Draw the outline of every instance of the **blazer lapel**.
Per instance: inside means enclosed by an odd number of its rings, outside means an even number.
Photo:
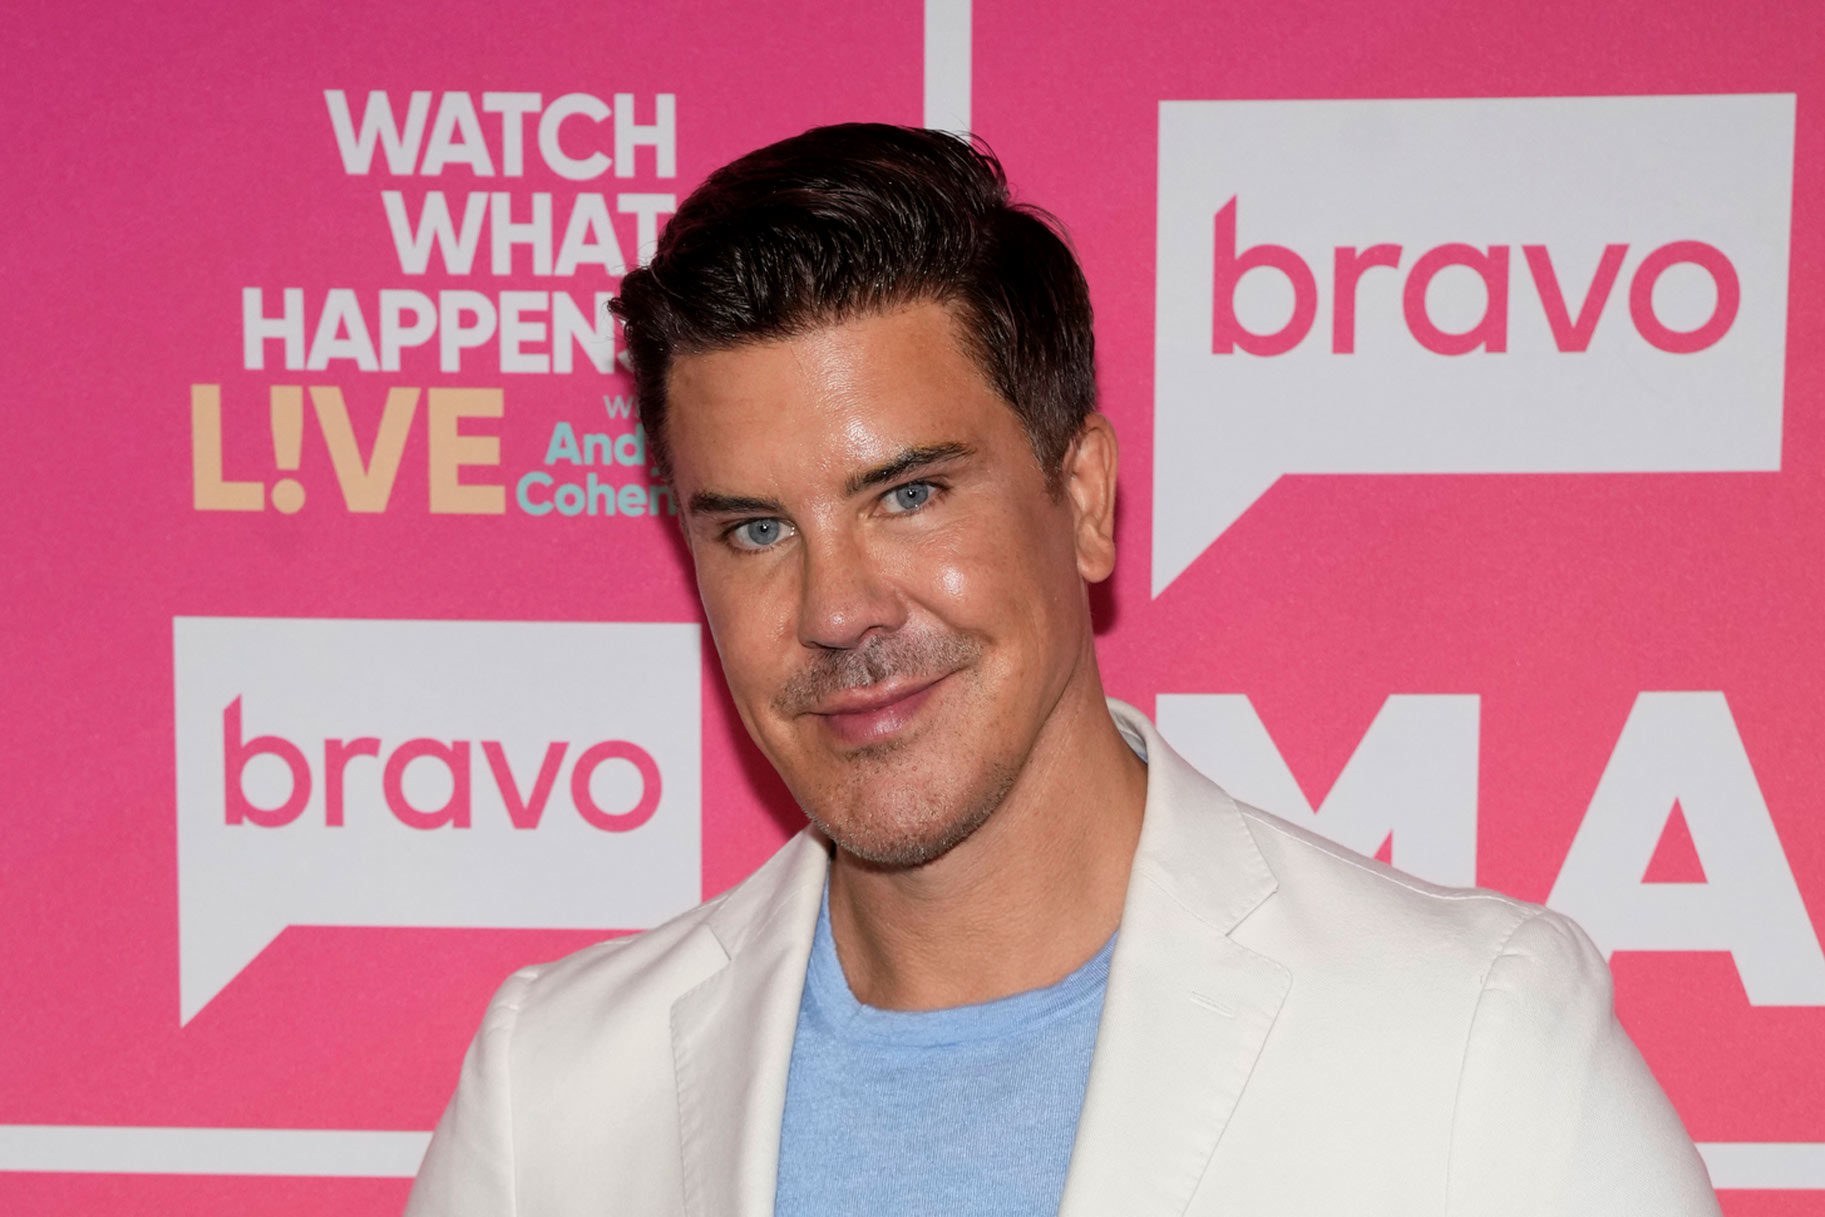
[[[771,1217],[787,1077],[805,973],[828,863],[827,845],[808,830],[795,838],[748,881],[733,891],[697,932],[726,957],[725,965],[677,999],[671,1007],[672,1044],[676,1071],[686,1213],[691,1217]]]
[[[1232,800],[1170,750],[1144,716],[1117,701],[1110,704],[1118,725],[1150,764],[1145,817],[1110,972],[1098,1040],[1059,1217],[1168,1217],[1184,1213],[1241,1095],[1290,985],[1290,974],[1278,964],[1233,942],[1229,933],[1275,890],[1276,883]]]

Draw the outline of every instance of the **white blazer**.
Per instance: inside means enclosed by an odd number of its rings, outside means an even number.
[[[1430,886],[1230,798],[1172,751],[1137,710],[1110,702],[1122,734],[1150,762],[1144,817],[1061,1210],[1062,1217],[1294,1217],[1574,1217],[1718,1214],[1705,1169],[1678,1118],[1613,1014],[1609,973],[1599,952],[1564,916],[1490,892]],[[828,857],[825,841],[807,830],[735,889],[655,929],[515,973],[492,1001],[412,1191],[407,1217],[770,1216],[790,1052]]]

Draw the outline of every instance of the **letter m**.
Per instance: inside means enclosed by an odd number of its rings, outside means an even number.
[[[1389,695],[1320,805],[1314,809],[1246,695],[1162,694],[1157,697],[1158,729],[1178,752],[1237,799],[1307,827],[1352,850],[1371,856],[1388,840],[1391,863],[1416,876],[1440,884],[1463,886],[1475,884],[1480,700],[1476,695]]]
[[[397,176],[411,174],[415,166],[430,107],[430,91],[416,91],[411,94],[403,132],[397,125],[386,92],[377,90],[369,92],[359,130],[355,129],[346,94],[341,90],[325,90],[325,98],[333,131],[346,173],[353,175],[369,174],[376,141],[382,146],[389,171]]]

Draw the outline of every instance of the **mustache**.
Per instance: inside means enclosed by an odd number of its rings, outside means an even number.
[[[981,654],[981,643],[967,634],[933,631],[874,635],[855,648],[815,652],[800,671],[791,676],[773,699],[775,709],[790,717],[810,711],[833,694],[898,679],[916,682],[939,677],[974,662]]]

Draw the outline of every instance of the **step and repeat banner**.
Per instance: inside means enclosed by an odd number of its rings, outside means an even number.
[[[0,892],[0,1212],[395,1213],[489,994],[514,967],[652,925],[741,880],[802,823],[724,694],[605,303],[694,183],[734,155],[817,123],[862,119],[975,129],[1072,235],[1093,286],[1104,406],[1123,440],[1118,573],[1096,596],[1105,679],[1231,792],[1431,880],[1489,886],[1572,914],[1611,956],[1620,1014],[1701,1145],[1731,1217],[1825,1212],[1825,339],[1825,9],[1789,4],[1302,4],[968,0],[463,3],[375,6],[67,5],[11,15],[5,55],[5,473]]]

